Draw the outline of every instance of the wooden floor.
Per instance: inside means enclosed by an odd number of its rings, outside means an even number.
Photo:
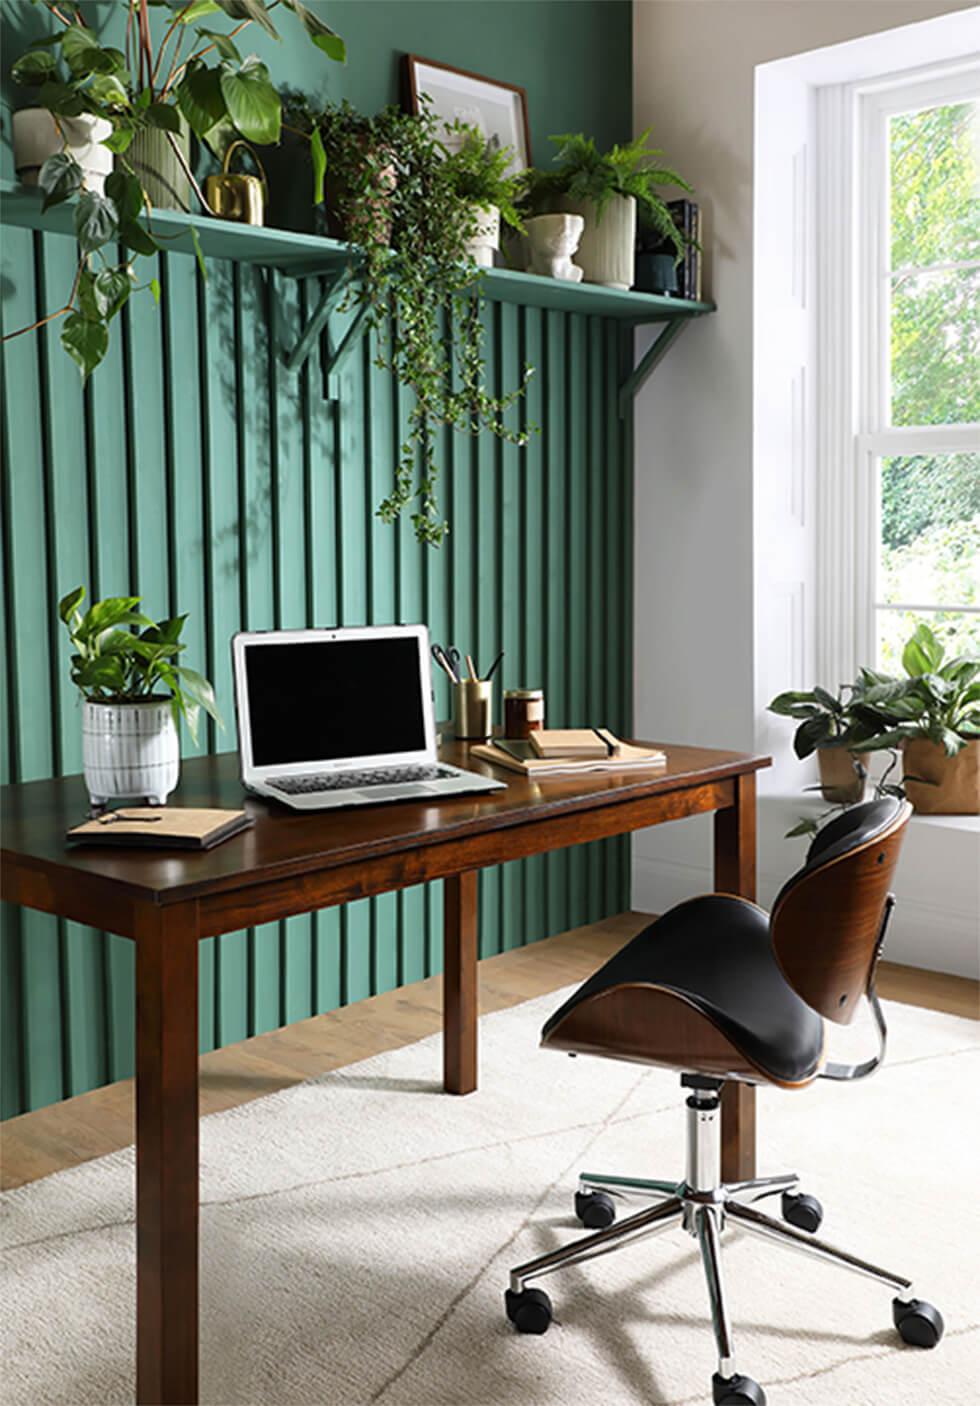
[[[201,1114],[227,1109],[311,1077],[423,1038],[441,1029],[441,978],[435,977],[204,1055],[200,1061]],[[133,1080],[126,1080],[4,1122],[0,1147],[0,1185],[6,1190],[129,1145],[133,1139]],[[649,915],[623,914],[483,961],[480,965],[480,1013],[503,1009],[584,979],[648,921]],[[882,962],[877,983],[882,997],[976,1019],[980,1017],[980,989],[975,981]]]

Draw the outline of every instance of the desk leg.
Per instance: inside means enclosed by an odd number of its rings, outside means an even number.
[[[478,871],[470,871],[445,879],[444,909],[444,1087],[447,1092],[464,1095],[477,1088],[477,1038],[478,1016],[477,981],[478,943]]]
[[[714,881],[716,891],[735,894],[754,901],[756,894],[756,785],[754,772],[734,779],[735,797],[733,806],[716,812],[714,819]],[[756,1097],[754,1087],[732,1081],[725,1087],[722,1097],[722,1178],[727,1181],[746,1180],[756,1176]]]
[[[147,910],[138,923],[136,966],[136,1088],[137,1400],[141,1406],[187,1406],[198,1401],[198,1220],[199,1215],[198,980],[197,905],[192,903]]]

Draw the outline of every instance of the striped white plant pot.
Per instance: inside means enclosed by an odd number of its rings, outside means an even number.
[[[99,806],[118,798],[145,800],[153,805],[163,805],[178,782],[180,765],[179,740],[169,700],[125,704],[95,703],[86,701],[83,706],[83,758],[85,779],[92,806]]]

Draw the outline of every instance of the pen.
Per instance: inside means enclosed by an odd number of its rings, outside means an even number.
[[[468,654],[466,656],[466,662],[469,673],[470,681],[474,682],[479,681],[476,669],[475,668],[472,655]]]
[[[492,664],[485,677],[485,681],[489,681],[504,657],[504,650],[501,650]]]

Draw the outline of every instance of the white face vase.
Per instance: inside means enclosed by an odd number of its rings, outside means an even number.
[[[548,214],[531,218],[525,223],[531,251],[529,272],[578,283],[582,278],[582,269],[572,263],[571,257],[578,248],[584,228],[583,216],[572,214]]]

